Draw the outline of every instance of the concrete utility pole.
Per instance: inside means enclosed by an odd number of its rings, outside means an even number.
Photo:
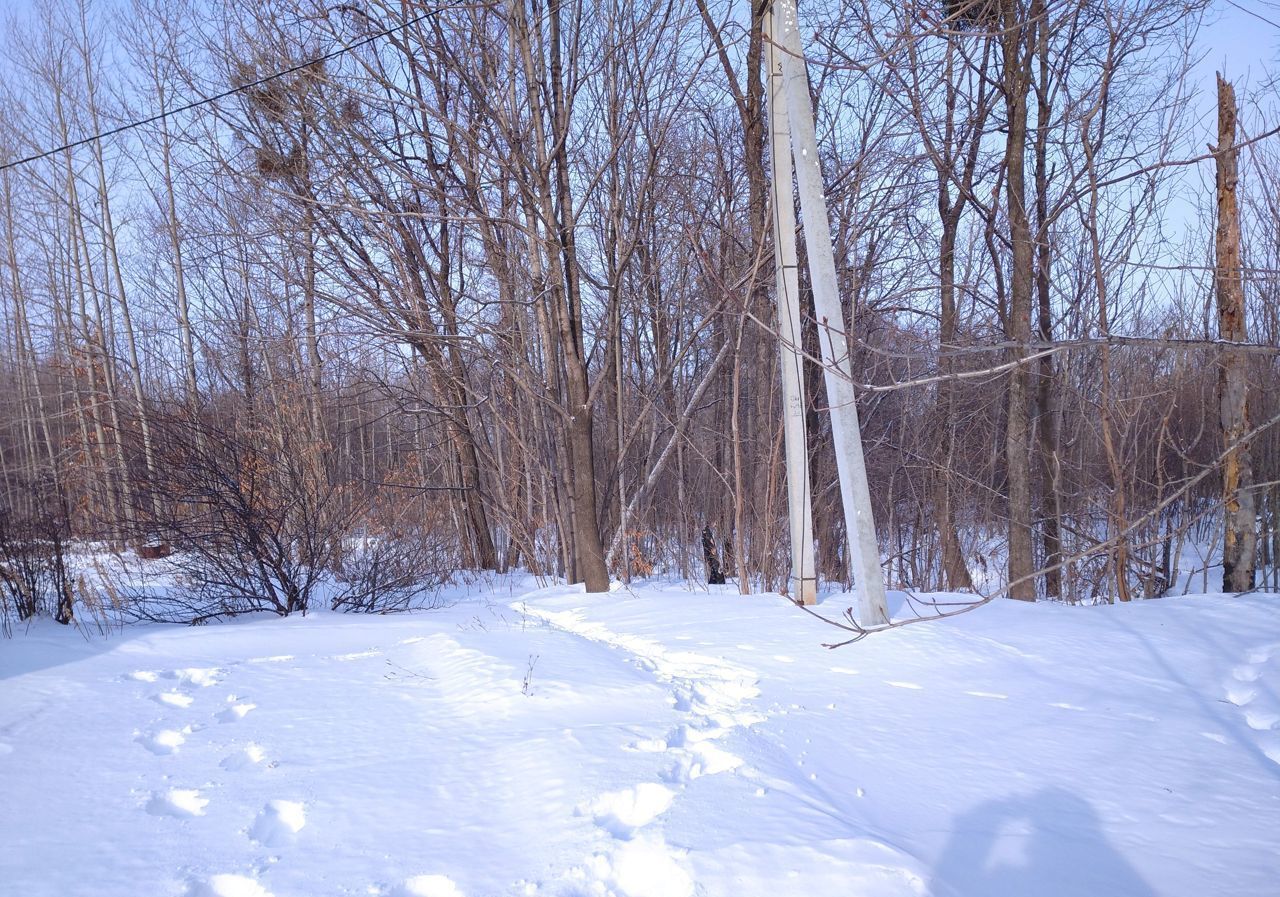
[[[773,6],[771,35],[781,67],[782,89],[788,118],[816,313],[827,394],[831,407],[832,429],[852,565],[859,596],[859,622],[866,627],[888,622],[887,605],[860,432],[844,318],[838,289],[823,178],[818,152],[807,72],[802,53],[795,0],[777,0]]]
[[[802,375],[801,324],[791,150],[791,133],[785,104],[783,73],[780,56],[772,42],[776,27],[772,7],[765,18],[768,80],[770,153],[772,168],[772,215],[776,276],[776,298],[784,412],[784,433],[792,564],[790,591],[793,600],[805,605],[816,604],[816,577],[809,469],[806,442],[805,397]]]

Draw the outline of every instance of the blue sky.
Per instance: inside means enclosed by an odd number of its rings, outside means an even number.
[[[1213,110],[1214,71],[1220,71],[1236,84],[1237,92],[1242,102],[1248,102],[1250,93],[1261,89],[1270,76],[1280,72],[1280,3],[1275,0],[1235,0],[1237,6],[1221,0],[1214,3],[1207,24],[1201,33],[1198,45],[1204,55],[1193,75],[1200,87],[1205,109]],[[1251,11],[1275,24],[1264,21],[1246,11]]]
[[[1274,69],[1280,52],[1280,3],[1273,0],[1236,0],[1238,6],[1219,0],[1214,5],[1211,15],[1214,19],[1202,32],[1200,44],[1206,55],[1202,68],[1207,67],[1209,79],[1215,69],[1226,69],[1227,77],[1236,78],[1251,75],[1260,75],[1263,64]]]
[[[1268,71],[1280,71],[1280,0],[1214,0],[1198,43],[1205,57],[1195,70],[1195,78],[1205,96],[1210,96],[1214,88],[1214,71],[1221,70],[1237,83],[1238,93],[1247,94],[1249,87],[1260,87]],[[11,13],[22,15],[35,6],[38,0],[0,0],[0,15]]]

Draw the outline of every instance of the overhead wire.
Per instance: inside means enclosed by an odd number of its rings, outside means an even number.
[[[216,94],[201,97],[170,109],[164,109],[150,116],[132,121],[22,158],[0,164],[1,172],[86,145],[214,103],[336,58],[420,23],[454,6],[445,5],[436,7],[355,41],[340,46],[326,53],[311,57],[288,67],[240,85],[236,85]]]
[[[1280,23],[1244,6],[1234,0],[1223,0],[1229,5],[1273,27],[1280,29]]]

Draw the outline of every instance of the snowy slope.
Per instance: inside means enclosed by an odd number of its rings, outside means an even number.
[[[135,625],[104,641],[44,623],[0,645],[0,894],[125,895],[486,897],[502,895],[655,897],[819,895],[1011,896],[1280,894],[1280,597],[1189,597],[1118,607],[1074,608],[1001,602],[956,619],[883,633],[833,653],[818,646],[833,633],[778,598],[649,586],[602,596],[531,585],[484,587],[448,610],[398,617],[313,616],[192,628]]]

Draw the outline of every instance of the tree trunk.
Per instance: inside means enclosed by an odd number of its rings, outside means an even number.
[[[1037,427],[1040,476],[1042,527],[1042,546],[1045,557],[1045,594],[1051,598],[1061,594],[1061,498],[1060,421],[1055,387],[1056,365],[1054,356],[1049,355],[1040,360],[1037,375]],[[1053,326],[1050,271],[1052,259],[1049,230],[1049,202],[1048,123],[1051,113],[1049,92],[1050,72],[1048,56],[1049,31],[1041,2],[1033,6],[1033,17],[1036,21],[1036,51],[1039,75],[1037,94],[1037,118],[1039,125],[1033,139],[1036,217],[1036,249],[1035,282],[1037,301],[1038,338],[1045,344],[1053,341]]]
[[[1223,553],[1223,590],[1230,592],[1244,592],[1254,589],[1257,533],[1250,450],[1245,437],[1250,428],[1247,405],[1248,382],[1247,359],[1244,352],[1226,347],[1219,360],[1218,394],[1220,423],[1225,452],[1223,471],[1225,530]],[[1231,342],[1244,342],[1247,338],[1242,271],[1240,218],[1236,194],[1238,179],[1238,151],[1235,145],[1237,111],[1233,86],[1219,75],[1217,81],[1218,92],[1217,199],[1218,220],[1215,237],[1216,275],[1219,339]]]
[[[184,382],[187,402],[193,409],[198,403],[198,385],[195,353],[186,283],[186,274],[182,251],[181,229],[176,206],[175,188],[172,170],[172,141],[167,120],[162,118],[160,123],[163,185],[165,192],[165,206],[166,226],[173,255],[173,270],[177,316],[181,341]],[[161,106],[165,104],[165,93],[163,85],[158,85],[158,95]]]
[[[1011,361],[1026,357],[1031,335],[1030,321],[1033,275],[1032,235],[1025,199],[1025,153],[1027,132],[1028,58],[1024,51],[1025,25],[1020,16],[1020,4],[1006,0],[1003,10],[1003,84],[1007,113],[1007,130],[1005,152],[1007,210],[1012,247],[1006,336],[1012,344]],[[1005,446],[1008,512],[1008,563],[1009,598],[1035,601],[1036,590],[1032,575],[1034,568],[1032,545],[1030,469],[1029,372],[1026,365],[1019,365],[1010,373]]]
[[[565,368],[569,418],[568,436],[577,568],[588,592],[606,592],[610,584],[597,516],[591,393],[583,333],[574,216],[567,151],[568,113],[561,56],[560,0],[553,0],[549,5],[550,68],[553,126],[556,143],[554,166],[559,217],[548,215],[558,226],[557,242],[562,258],[560,268],[562,293],[555,305]]]
[[[973,584],[963,553],[956,524],[951,489],[951,473],[954,449],[955,406],[953,381],[947,379],[953,372],[951,352],[954,348],[957,328],[954,279],[956,234],[959,223],[959,215],[951,215],[950,200],[945,178],[940,177],[939,209],[943,216],[943,230],[940,251],[940,284],[939,373],[944,379],[940,381],[936,398],[940,419],[939,423],[935,496],[936,505],[935,516],[941,545],[943,569],[947,588],[951,590],[973,590]]]
[[[154,486],[156,470],[149,415],[145,400],[139,354],[117,246],[105,165],[104,148],[100,139],[91,144],[96,171],[105,261],[108,270],[103,276],[104,292],[110,309],[113,297],[111,283],[113,279],[118,299],[128,354],[128,370],[143,447],[143,454],[148,480],[147,488],[149,509],[154,520],[158,515]],[[96,85],[93,77],[94,63],[85,15],[87,9],[82,5],[80,22],[86,93],[91,128],[97,133],[100,129]],[[117,444],[123,436],[118,430],[116,436]],[[129,473],[127,469],[122,473],[127,482]]]

